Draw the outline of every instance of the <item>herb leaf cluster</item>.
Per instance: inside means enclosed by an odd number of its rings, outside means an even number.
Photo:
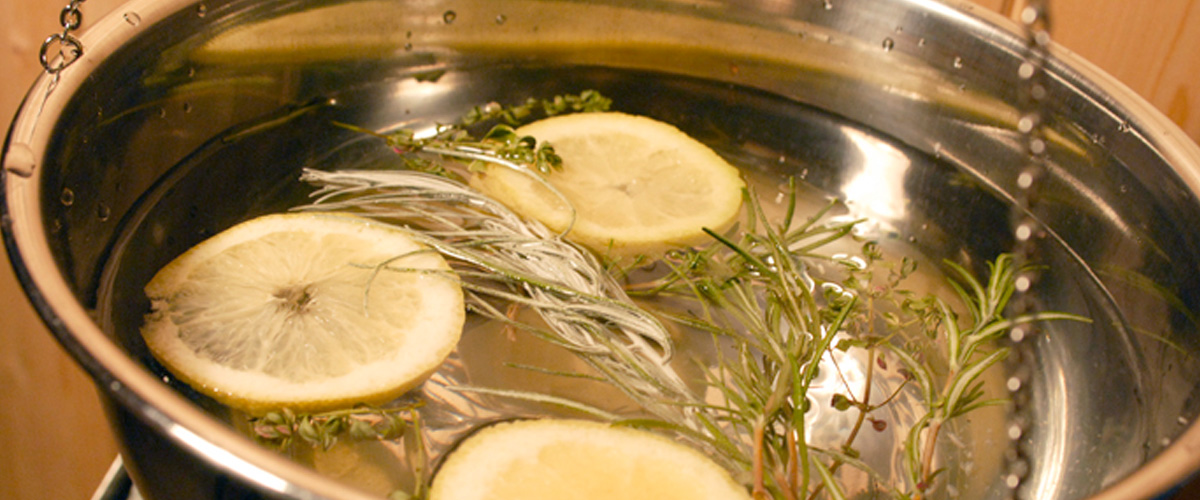
[[[876,244],[862,241],[857,255],[833,254],[827,248],[851,240],[858,221],[832,222],[836,201],[801,221],[797,213],[797,188],[791,183],[783,217],[768,215],[754,192],[745,193],[744,222],[725,233],[710,232],[711,246],[673,251],[660,262],[669,269],[650,282],[619,283],[627,270],[612,270],[596,256],[466,186],[460,181],[483,162],[549,176],[561,162],[550,146],[516,133],[516,125],[537,115],[608,110],[611,101],[592,91],[505,107],[494,103],[474,108],[459,123],[437,126],[430,136],[407,130],[380,136],[402,156],[407,171],[305,171],[304,180],[320,187],[307,210],[349,211],[401,225],[453,262],[473,312],[569,349],[648,412],[645,417],[620,417],[552,394],[520,393],[494,388],[462,389],[565,406],[614,423],[666,432],[703,449],[743,478],[755,499],[847,498],[838,471],[847,466],[866,474],[874,490],[894,498],[923,498],[936,485],[938,438],[953,421],[979,409],[1006,403],[986,396],[984,374],[1009,354],[996,340],[1015,325],[1041,320],[1087,320],[1071,314],[1043,312],[1008,319],[1004,314],[1018,271],[1010,255],[998,255],[982,282],[960,265],[945,263],[959,303],[953,306],[940,297],[906,290],[903,283],[916,272],[915,260],[888,260]],[[271,442],[296,440],[325,446],[338,433],[386,439],[393,431],[370,434],[355,416],[297,416],[285,411],[256,420],[256,434]],[[715,364],[702,367],[710,397],[695,394],[671,367],[672,343],[664,323],[711,338],[720,354]],[[855,443],[869,430],[901,435],[905,477],[893,478],[869,465]],[[806,416],[817,404],[853,414],[853,426],[836,447],[811,445]],[[865,385],[845,383],[828,401],[813,400],[814,384],[822,370],[840,371],[837,353],[865,360]],[[890,421],[885,410],[905,392],[924,406],[913,423]],[[885,371],[903,380],[883,394],[872,394],[873,381]],[[522,308],[537,310],[547,325],[520,324],[511,311]],[[477,137],[471,132],[491,123],[491,129]],[[671,305],[648,309],[646,302]]]

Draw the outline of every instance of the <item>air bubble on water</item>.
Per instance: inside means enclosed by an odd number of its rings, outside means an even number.
[[[205,17],[207,13],[207,8],[205,4],[201,4],[197,6],[197,16],[200,17]]]
[[[957,56],[956,56],[953,61],[953,67],[956,69],[961,69],[963,66],[963,61],[961,57]]]
[[[106,221],[110,218],[111,214],[111,208],[102,203],[97,206],[97,216],[100,221]]]
[[[63,206],[69,207],[73,205],[75,200],[75,193],[69,188],[63,188],[63,189],[60,195],[60,201]]]
[[[159,109],[158,116],[161,118],[166,118],[167,114],[167,109],[164,107]]]
[[[1131,124],[1127,121],[1123,121],[1118,124],[1118,131],[1122,133],[1128,133],[1132,130]]]
[[[495,23],[498,25],[503,25],[507,20],[507,16],[503,14],[498,14],[495,19]]]
[[[917,43],[918,47],[924,47],[926,44],[926,39],[924,38],[920,38]]]
[[[139,15],[135,12],[130,11],[123,14],[123,18],[127,24],[133,26],[137,26],[141,23],[141,19]]]
[[[195,76],[196,70],[194,67],[189,67],[187,71],[187,75],[189,78]]]
[[[885,52],[891,51],[894,47],[895,43],[893,39],[889,37],[884,39],[882,43],[882,47]]]
[[[823,0],[823,5],[825,10],[832,10],[833,8],[832,0]]]
[[[407,42],[403,47],[405,51],[412,51],[413,49],[413,45],[411,42]]]
[[[191,113],[191,112],[193,108],[191,103],[189,102],[184,102],[182,106],[183,112],[186,113]]]
[[[445,24],[452,24],[457,18],[457,14],[454,10],[449,10],[444,13],[442,18]]]
[[[1119,186],[1119,189],[1120,193],[1124,194],[1128,193],[1129,189],[1130,188],[1126,185],[1123,184]]]

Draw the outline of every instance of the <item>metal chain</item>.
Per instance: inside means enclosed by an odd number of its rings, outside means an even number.
[[[42,66],[48,73],[56,74],[72,64],[83,54],[83,47],[81,41],[72,34],[82,25],[83,17],[80,7],[86,0],[72,0],[60,13],[60,23],[63,28],[62,32],[54,34],[45,39],[41,47],[39,56]],[[51,60],[50,55],[56,46],[58,58]]]
[[[1017,276],[1010,310],[1015,316],[1035,313],[1038,306],[1031,290],[1040,276],[1035,267],[1026,265],[1036,261],[1037,241],[1044,234],[1034,213],[1038,200],[1038,189],[1046,173],[1047,155],[1045,106],[1047,94],[1045,66],[1049,55],[1050,31],[1048,0],[1029,0],[1018,16],[1025,36],[1025,49],[1018,67],[1020,112],[1017,127],[1024,153],[1024,163],[1017,175],[1011,222],[1015,242],[1013,250],[1015,263],[1021,271]],[[1031,323],[1014,327],[1009,336],[1012,352],[1010,359],[1011,375],[1006,384],[1011,394],[1012,414],[1006,434],[1011,441],[1005,460],[1004,482],[1009,491],[1009,498],[1020,498],[1022,486],[1033,468],[1025,446],[1032,422],[1029,384],[1035,364],[1035,348],[1031,339],[1036,331]]]

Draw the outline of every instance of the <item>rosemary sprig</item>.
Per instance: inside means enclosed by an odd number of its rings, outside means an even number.
[[[904,290],[901,283],[916,271],[916,262],[905,258],[894,264],[888,263],[875,243],[863,244],[861,256],[821,253],[828,244],[848,237],[856,222],[821,223],[834,204],[793,228],[793,209],[780,222],[768,219],[754,194],[747,194],[744,228],[729,235],[712,234],[716,246],[672,255],[672,274],[637,292],[642,295],[684,297],[696,306],[671,316],[680,323],[710,334],[737,357],[724,357],[708,372],[709,384],[722,394],[723,404],[703,408],[709,418],[724,423],[728,440],[746,444],[731,461],[748,464],[754,498],[815,499],[823,492],[837,499],[844,494],[834,475],[843,464],[865,470],[876,485],[897,498],[921,496],[931,488],[938,471],[932,467],[937,440],[946,423],[981,408],[1004,402],[985,398],[981,376],[1008,354],[1006,349],[996,347],[996,339],[1014,325],[1035,321],[1087,319],[1071,314],[1045,312],[1008,319],[1002,316],[1017,275],[1009,255],[1001,255],[992,263],[986,284],[979,283],[969,271],[952,263],[945,264],[954,274],[948,285],[957,292],[972,322],[960,327],[959,317],[943,299]],[[905,432],[904,455],[908,476],[901,484],[890,484],[858,459],[855,442],[865,424],[882,432],[890,423],[872,414],[890,404],[911,383],[919,390],[928,412]],[[808,445],[805,415],[814,403],[809,395],[816,372],[827,362],[842,378],[845,392],[834,395],[829,404],[839,411],[857,411],[854,425],[836,450]],[[866,383],[856,396],[831,352],[865,351]],[[887,369],[888,358],[900,361],[903,382],[879,403],[871,401],[875,370]],[[831,271],[819,276],[811,269],[832,264],[843,276]]]
[[[952,262],[945,263],[954,274],[948,281],[966,307],[970,317],[968,326],[960,326],[959,317],[940,299],[934,299],[941,316],[942,353],[946,361],[946,373],[939,379],[928,364],[919,362],[913,354],[898,346],[888,347],[915,374],[928,410],[910,430],[905,450],[905,466],[916,493],[923,494],[933,486],[932,481],[941,472],[932,465],[939,436],[947,423],[980,408],[1006,404],[1004,400],[985,398],[981,376],[986,370],[1007,358],[1008,348],[994,348],[996,339],[1016,325],[1040,321],[1063,320],[1090,322],[1088,318],[1060,312],[1040,312],[1009,318],[1004,318],[1003,313],[1015,289],[1015,283],[1019,273],[1010,254],[1002,254],[989,264],[988,280],[984,283],[978,282],[968,270]]]
[[[450,162],[477,169],[482,161],[542,176],[553,172],[556,156],[548,146],[517,135],[512,127],[538,111],[546,114],[607,109],[609,100],[589,91],[578,95],[535,101],[507,108],[494,104],[476,108],[457,124],[439,127],[428,137],[404,130],[384,137],[401,154],[410,171],[305,171],[302,179],[319,187],[308,210],[350,211],[406,227],[415,238],[447,257],[464,289],[470,311],[505,325],[518,326],[577,355],[645,410],[647,415],[619,416],[556,395],[514,392],[498,388],[467,387],[454,390],[521,399],[575,409],[604,420],[671,433],[702,448],[744,478],[756,499],[845,498],[838,471],[844,466],[863,471],[875,487],[896,498],[923,498],[940,472],[933,467],[939,437],[948,422],[981,408],[1002,402],[984,397],[982,375],[1008,354],[994,341],[1016,323],[1083,318],[1062,313],[1040,313],[1008,319],[1002,316],[1017,276],[1009,256],[997,257],[984,284],[965,269],[949,262],[951,284],[971,320],[963,327],[955,310],[939,297],[903,290],[902,283],[916,271],[915,260],[888,261],[875,243],[862,244],[860,256],[828,254],[830,244],[847,241],[858,221],[829,222],[835,203],[798,222],[794,182],[782,220],[768,216],[753,193],[746,193],[745,222],[725,235],[711,232],[712,246],[672,252],[662,262],[671,270],[659,279],[624,288],[596,256],[462,184]],[[714,364],[702,367],[715,398],[701,398],[672,370],[673,343],[659,317],[678,323],[686,331],[711,334],[718,355]],[[820,370],[837,370],[845,388],[827,403],[839,411],[854,411],[854,425],[837,446],[811,445],[805,415],[818,403],[811,396]],[[903,455],[907,477],[895,479],[873,470],[860,456],[855,443],[867,425],[880,432],[890,428],[904,438]],[[916,391],[927,411],[907,429],[876,415],[900,396]],[[835,353],[866,356],[866,385],[855,390],[842,374]],[[871,389],[877,372],[887,370],[892,361],[903,381],[877,399]],[[536,311],[547,326],[520,325],[511,312],[519,307]],[[630,298],[663,298],[663,309],[652,315]],[[468,131],[487,121],[500,121],[479,139]]]

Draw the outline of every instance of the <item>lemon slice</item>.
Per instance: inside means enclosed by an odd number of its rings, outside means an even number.
[[[594,422],[574,420],[531,420],[498,424],[484,429],[465,440],[445,460],[434,479],[429,496],[430,500],[641,500],[749,500],[749,495],[725,470],[700,452],[661,436],[644,431],[610,426]]]
[[[227,405],[253,413],[283,407],[313,411],[361,403],[384,403],[410,390],[432,373],[457,345],[465,318],[462,291],[442,257],[413,241],[400,229],[353,216],[333,214],[283,214],[260,217],[241,223],[193,247],[160,270],[144,289],[153,306],[141,331],[152,354],[181,380]]]
[[[694,245],[708,240],[702,229],[722,230],[738,216],[744,184],[736,169],[704,145],[670,125],[649,118],[613,112],[572,114],[544,119],[519,128],[517,132],[552,145],[563,161],[563,168],[545,177],[561,196],[548,189],[529,174],[491,165],[473,181],[476,187],[526,217],[534,219],[559,232],[569,229],[568,238],[611,257],[652,256],[672,247]],[[574,225],[570,207],[575,207]]]

